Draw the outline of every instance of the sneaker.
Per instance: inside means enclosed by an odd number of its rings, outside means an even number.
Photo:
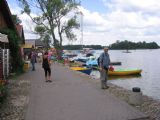
[[[101,87],[101,89],[108,89],[110,87],[108,86],[104,86],[106,87]]]
[[[109,86],[106,86],[106,89],[109,89]]]
[[[101,89],[107,89],[105,87],[101,87]]]
[[[52,82],[52,80],[48,80],[48,82]]]

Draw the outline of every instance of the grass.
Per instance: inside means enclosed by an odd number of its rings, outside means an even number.
[[[10,77],[7,79],[13,79],[14,80],[18,77],[24,73],[26,72],[24,70],[20,68],[21,69],[17,69],[14,73],[11,73]]]
[[[77,63],[70,63],[71,68],[72,67],[76,67],[81,66]]]
[[[0,84],[0,103],[3,103],[7,96],[8,92],[8,90],[7,85]]]
[[[8,89],[7,84],[2,84],[4,83],[0,82],[0,104],[2,104],[5,100],[8,94]],[[12,74],[7,78],[9,79],[16,80],[17,78],[18,77],[24,73],[25,72],[21,69],[16,69],[18,70],[14,73],[10,73]]]
[[[63,60],[58,60],[58,62],[64,64],[64,60],[62,59]]]

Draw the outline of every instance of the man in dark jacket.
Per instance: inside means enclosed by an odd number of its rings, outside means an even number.
[[[108,70],[110,62],[110,58],[108,53],[108,49],[106,46],[104,49],[104,52],[100,55],[99,60],[100,64],[99,68],[100,66],[99,70],[100,68],[100,75],[101,83],[101,87],[102,89],[106,89],[110,87],[107,86],[108,74]]]

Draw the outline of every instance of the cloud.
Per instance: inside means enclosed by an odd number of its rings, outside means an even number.
[[[117,40],[128,40],[136,42],[143,41],[150,42],[154,41],[158,43],[160,46],[160,40],[159,42],[160,36],[159,34],[160,30],[160,13],[157,11],[160,11],[160,3],[159,5],[160,0],[102,0],[105,6],[106,6],[107,12],[105,13],[100,13],[95,11],[97,10],[91,12],[90,10],[83,7],[83,6],[79,7],[80,10],[83,14],[83,21],[81,21],[81,16],[79,16],[79,19],[80,23],[83,23],[83,43],[86,44],[93,44],[108,45],[113,43]],[[35,37],[37,38],[37,36],[34,36],[29,32],[34,30],[34,26],[35,26],[31,20],[28,16],[24,14],[22,15],[18,12],[20,12],[19,8],[13,7],[14,6],[10,7],[14,13],[18,14],[21,20],[24,27],[25,35],[26,38]],[[77,31],[76,32],[78,41],[74,42],[72,43],[74,44],[78,44],[82,42],[82,36],[81,29]],[[69,42],[66,38],[64,44],[68,44]],[[101,8],[96,8],[99,9]]]
[[[158,35],[160,26],[160,15],[158,11],[160,10],[160,4],[158,4],[160,0],[111,0],[102,0],[107,8],[109,10],[104,14],[90,11],[81,7],[80,8],[84,15],[84,43],[87,44],[91,43],[94,44],[108,44],[108,45],[116,41],[117,40],[128,40],[137,42],[139,41],[143,41],[150,42],[154,41],[160,44],[159,40],[160,36]]]
[[[35,26],[35,22],[34,24],[31,19],[28,15],[24,13],[25,14],[21,14],[21,10],[23,10],[16,4],[15,0],[13,3],[8,3],[10,8],[10,10],[12,14],[16,14],[20,19],[22,21],[21,25],[22,23],[24,31],[25,39],[35,39],[39,37],[34,33],[34,29],[36,25]],[[33,14],[31,15],[35,16],[37,15]]]

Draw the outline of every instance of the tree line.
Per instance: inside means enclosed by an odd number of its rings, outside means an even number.
[[[160,46],[157,46],[159,45],[155,42],[146,43],[145,41],[141,42],[137,42],[137,43],[126,40],[125,41],[121,41],[117,40],[116,43],[111,44],[109,47],[111,49],[156,49],[160,48]]]
[[[99,45],[65,45],[64,44],[63,49],[68,50],[80,50],[84,48],[91,48],[96,50],[101,49],[103,49],[103,46]]]
[[[136,44],[136,42],[132,42],[127,40],[123,41],[117,41],[114,43],[108,46],[110,48],[108,49],[118,50],[122,49],[122,50],[126,49],[124,50],[129,49],[127,50],[132,49],[156,49],[160,48],[160,46],[157,46],[159,45],[155,42],[146,43],[145,41],[141,42],[137,42]],[[83,48],[91,48],[96,50],[101,49],[102,49],[106,46],[96,45],[64,45],[62,48],[66,50],[81,50]]]

